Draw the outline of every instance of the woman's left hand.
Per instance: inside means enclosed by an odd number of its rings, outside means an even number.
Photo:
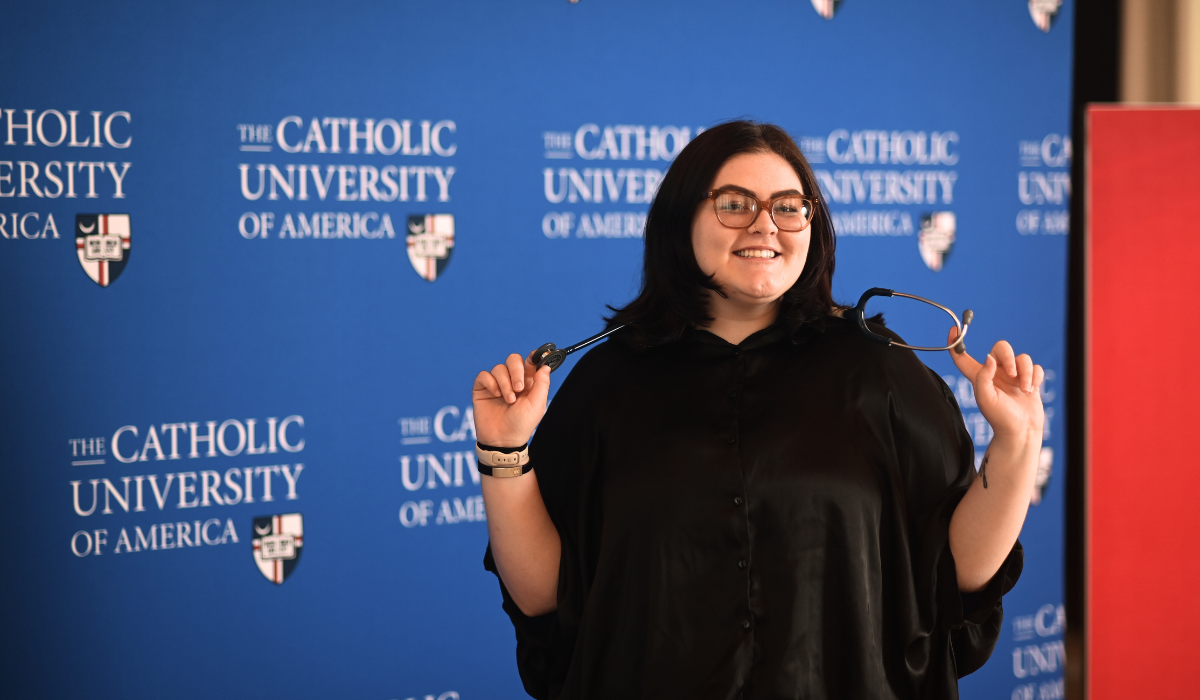
[[[1015,355],[1013,348],[1007,341],[1001,340],[995,344],[982,365],[966,352],[949,352],[954,362],[962,374],[973,384],[975,397],[979,409],[994,431],[996,439],[1021,443],[1032,440],[1041,443],[1044,418],[1044,411],[1040,394],[1040,387],[1044,378],[1043,367],[1034,364],[1029,354]],[[950,329],[949,342],[953,342],[957,335],[957,329]]]
[[[1044,413],[1040,393],[1044,372],[1027,354],[1017,356],[1009,342],[1001,341],[995,344],[982,365],[965,352],[949,351],[957,367],[973,384],[977,406],[995,433],[969,489],[957,506],[951,520],[949,535],[960,591],[979,591],[992,579],[1011,550],[1023,525],[1034,486],[1041,448]],[[949,343],[957,337],[957,329],[951,329]]]

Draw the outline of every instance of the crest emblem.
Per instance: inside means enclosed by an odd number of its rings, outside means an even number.
[[[1049,32],[1061,8],[1062,0],[1028,0],[1028,6],[1030,14],[1034,23],[1042,32]]]
[[[1031,505],[1035,506],[1039,505],[1045,492],[1049,485],[1050,480],[1053,473],[1053,463],[1054,459],[1053,448],[1049,446],[1045,446],[1041,449],[1038,468],[1036,473],[1034,489],[1031,498]]]
[[[928,268],[935,272],[940,271],[955,241],[956,235],[956,215],[952,212],[933,212],[922,216],[918,238],[918,245],[921,257]]]
[[[831,20],[839,9],[844,0],[811,0],[813,6],[817,13],[823,18],[827,20]]]
[[[107,287],[120,276],[128,262],[131,246],[130,214],[77,214],[75,228],[77,256],[84,271],[92,280],[102,287]]]
[[[426,214],[424,215],[409,215],[407,222],[408,231],[407,240],[407,250],[410,261],[415,271],[424,279],[431,282],[435,281],[448,265],[455,243],[454,216],[450,214]]]
[[[303,528],[302,515],[298,513],[255,517],[253,521],[253,555],[260,572],[270,581],[276,584],[281,584],[290,576],[297,566],[303,544]]]

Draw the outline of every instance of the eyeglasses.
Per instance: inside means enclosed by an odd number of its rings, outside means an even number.
[[[763,201],[739,191],[724,189],[716,189],[708,192],[704,198],[713,200],[714,210],[720,223],[731,228],[746,228],[756,220],[760,211],[767,210],[776,226],[782,231],[799,232],[808,227],[814,216],[817,198],[799,195],[789,194]]]

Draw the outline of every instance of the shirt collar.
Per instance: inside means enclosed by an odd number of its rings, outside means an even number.
[[[707,344],[731,348],[736,347],[742,350],[751,350],[777,342],[787,337],[787,330],[778,324],[774,324],[750,335],[739,344],[735,345],[716,335],[706,330],[692,327],[684,335],[685,339]]]

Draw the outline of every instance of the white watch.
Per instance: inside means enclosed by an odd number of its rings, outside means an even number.
[[[495,477],[515,477],[523,475],[532,469],[529,463],[528,444],[519,451],[509,453],[493,450],[484,449],[477,443],[476,447],[477,465],[477,470],[482,474]]]

